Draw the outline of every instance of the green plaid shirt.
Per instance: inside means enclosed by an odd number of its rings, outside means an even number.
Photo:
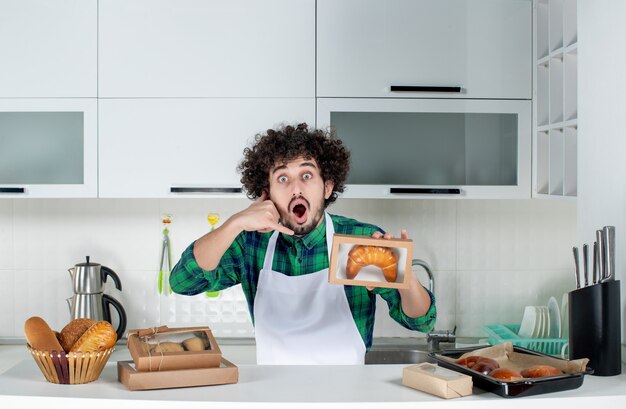
[[[268,243],[272,233],[244,232],[240,233],[222,257],[218,266],[213,270],[207,271],[198,266],[193,253],[194,242],[185,250],[170,275],[170,284],[173,291],[185,295],[194,295],[209,291],[218,291],[240,283],[246,297],[251,316],[254,322],[254,302],[260,270],[262,269]],[[388,303],[390,316],[401,325],[409,329],[424,332],[430,331],[434,326],[436,318],[435,298],[429,292],[431,299],[431,307],[424,316],[416,318],[407,317],[402,310],[399,292],[395,289],[376,288],[371,291],[361,286],[349,286],[344,287],[353,318],[367,348],[371,347],[376,305],[376,293]],[[329,267],[328,250],[326,240],[326,223],[321,223],[315,230],[303,237],[298,237],[280,234],[276,246],[272,269],[291,276],[299,276],[315,272]],[[375,231],[383,231],[376,226],[340,216],[331,215],[335,232],[341,234],[371,236]]]

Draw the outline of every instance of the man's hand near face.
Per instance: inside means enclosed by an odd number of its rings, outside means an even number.
[[[242,231],[258,231],[262,233],[276,230],[289,235],[294,235],[294,231],[280,224],[279,225],[280,215],[275,205],[268,197],[267,192],[264,191],[261,196],[254,201],[248,208],[232,216],[240,227]]]
[[[194,256],[199,266],[205,270],[212,270],[216,268],[220,260],[228,248],[239,234],[243,231],[258,231],[262,233],[276,230],[289,235],[295,234],[292,230],[279,224],[279,213],[272,201],[268,199],[266,191],[258,198],[246,209],[232,216],[221,226],[212,232],[206,234],[195,242],[194,249]]]

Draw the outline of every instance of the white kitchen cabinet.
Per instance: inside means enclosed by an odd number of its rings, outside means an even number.
[[[236,168],[243,156],[243,149],[252,142],[255,135],[281,124],[315,123],[315,98],[290,99],[286,98],[267,99],[255,98],[238,99],[234,98],[178,99],[129,99],[102,99],[99,105],[99,197],[144,198],[190,197],[245,197],[239,193],[233,193],[232,189],[242,188]]]
[[[103,97],[315,97],[315,0],[213,0],[99,0],[99,94]]]
[[[0,0],[0,97],[97,97],[97,0]]]
[[[534,0],[534,25],[535,29],[534,58],[535,79],[533,83],[534,97],[533,117],[534,165],[533,196],[543,198],[562,198],[575,199],[577,192],[577,135],[578,131],[577,88],[577,62],[578,58],[577,35],[577,0]]]
[[[532,0],[393,0],[317,0],[317,97],[399,97],[531,99],[532,85]],[[406,91],[392,91],[391,86],[412,87],[460,87],[460,92],[445,89],[435,93],[430,89],[410,88]]]
[[[351,169],[343,197],[356,198],[414,199],[419,198],[499,198],[531,198],[531,100],[515,100],[436,99],[352,98],[318,98],[317,103],[317,126],[323,128],[330,126],[351,152]]]
[[[38,99],[20,98],[14,99],[0,98],[0,198],[63,197],[97,197],[97,100],[93,98],[46,98]]]

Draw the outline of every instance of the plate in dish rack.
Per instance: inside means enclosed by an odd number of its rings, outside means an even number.
[[[537,315],[536,310],[534,306],[526,306],[524,312],[519,331],[519,335],[524,338],[531,338],[536,330],[535,329],[537,322]]]

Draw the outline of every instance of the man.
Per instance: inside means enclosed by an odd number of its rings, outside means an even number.
[[[344,189],[349,167],[349,153],[341,141],[320,130],[309,130],[306,124],[286,126],[257,136],[254,146],[244,149],[244,158],[239,166],[244,190],[254,202],[247,208],[229,218],[222,226],[198,239],[185,250],[170,276],[170,283],[174,292],[187,295],[220,290],[238,284],[242,285],[254,325],[258,364],[363,364],[366,350],[371,346],[377,293],[388,303],[390,316],[406,328],[427,332],[434,327],[436,316],[434,298],[419,282],[413,274],[409,274],[410,288],[405,290],[334,285],[328,283],[329,254],[334,233],[371,236],[382,239],[393,238],[376,226],[324,212]],[[401,238],[408,237],[403,229]]]

